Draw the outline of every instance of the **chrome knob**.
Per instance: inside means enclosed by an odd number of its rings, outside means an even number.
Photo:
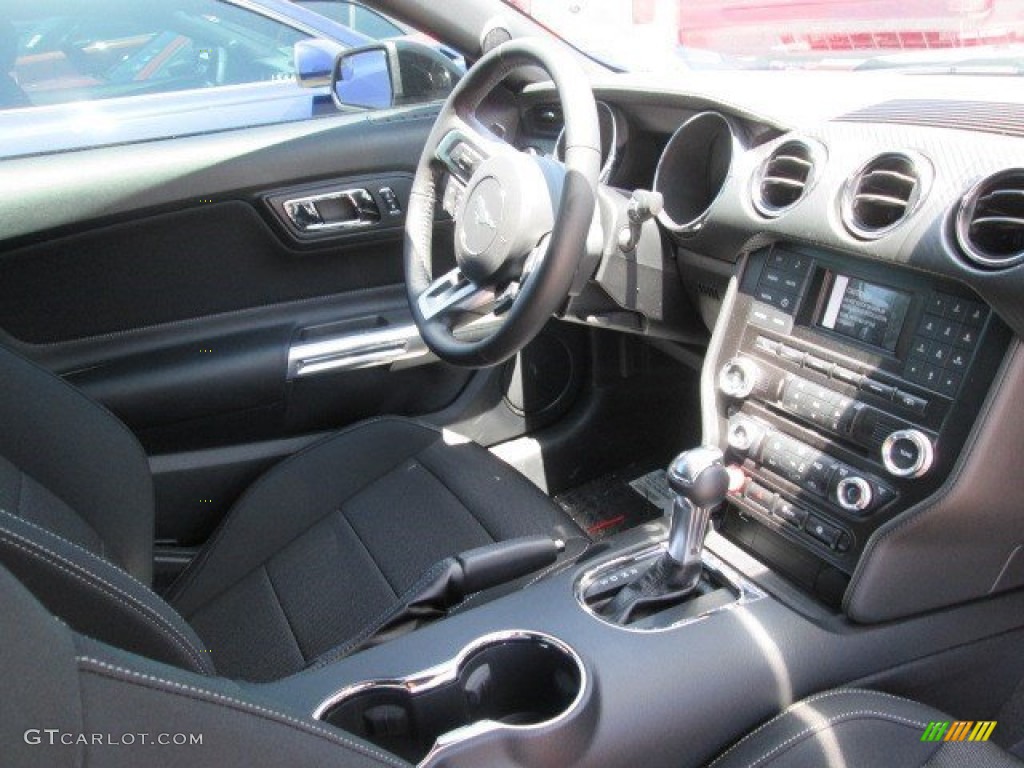
[[[864,479],[855,475],[851,475],[840,480],[836,488],[836,495],[839,506],[848,512],[861,512],[869,508],[873,499],[873,490],[870,484]]]
[[[759,375],[759,370],[753,361],[746,358],[733,358],[724,365],[719,374],[718,381],[719,387],[723,394],[733,398],[740,399],[748,397],[752,392],[757,382]]]
[[[905,478],[919,478],[928,472],[934,460],[934,453],[932,443],[924,433],[916,429],[905,429],[891,433],[884,441],[881,448],[881,456],[883,464],[889,473],[896,477]]]

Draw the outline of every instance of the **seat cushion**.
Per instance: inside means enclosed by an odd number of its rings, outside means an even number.
[[[2,764],[7,768],[42,766],[49,768],[195,768],[309,766],[321,768],[411,768],[407,763],[328,725],[280,708],[247,687],[222,678],[201,676],[130,654],[73,633],[65,623],[55,619],[12,574],[0,565],[0,680],[0,741],[3,745]]]
[[[204,640],[221,675],[251,680],[270,680],[295,672],[375,622],[438,561],[468,549],[519,536],[541,534],[568,540],[583,535],[571,520],[524,477],[476,444],[411,420],[389,417],[362,423],[322,441],[282,463],[258,480],[236,505],[209,544],[173,588],[169,599]]]
[[[836,689],[809,698],[791,707],[741,740],[712,763],[710,768],[886,768],[896,766],[903,768],[1020,768],[1023,764],[991,742],[922,741],[925,730],[933,721],[950,722],[954,719],[928,706],[881,692],[856,689]]]

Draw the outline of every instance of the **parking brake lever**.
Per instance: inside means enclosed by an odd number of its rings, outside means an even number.
[[[565,550],[565,543],[546,536],[529,536],[509,540],[469,550],[454,557],[454,562],[450,571],[447,593],[453,600],[448,606],[457,604],[467,595],[501,585],[536,571],[555,562],[559,554]]]
[[[427,622],[441,617],[471,594],[506,584],[555,563],[560,553],[565,551],[565,542],[545,536],[528,536],[508,540],[472,549],[438,562],[405,594],[400,597],[391,611],[374,626],[367,628],[362,642],[351,647],[350,652],[378,644]]]

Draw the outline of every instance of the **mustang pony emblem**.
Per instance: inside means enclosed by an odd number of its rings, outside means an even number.
[[[477,224],[493,230],[496,229],[496,225],[487,208],[486,203],[483,197],[478,197],[475,202],[474,207],[474,216]]]

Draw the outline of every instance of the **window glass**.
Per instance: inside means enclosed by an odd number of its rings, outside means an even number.
[[[373,43],[371,36],[283,0],[264,0],[258,5],[226,0],[0,0],[0,158],[71,150],[288,122],[338,114],[328,86],[303,88],[296,82],[295,45],[300,41],[321,38],[344,50]],[[440,75],[444,88],[422,88],[415,100],[428,101],[444,98],[459,73],[435,44],[428,54],[438,61],[412,68]],[[405,31],[371,10],[349,3],[329,3],[350,14],[353,24],[388,37],[403,36]],[[377,72],[360,85],[368,96],[364,104],[379,107],[392,103],[387,74]]]
[[[298,4],[376,40],[402,36],[406,33],[399,25],[374,10],[347,0],[298,0]]]
[[[12,22],[17,49],[9,74],[23,94],[21,104],[38,106],[249,83],[285,80],[293,78],[292,49],[296,41],[310,36],[281,23],[226,3],[212,2],[179,4],[172,1],[157,7],[144,1],[136,4],[112,3],[114,14],[103,13],[103,2],[68,4],[67,12],[32,15],[28,9],[21,18]]]

